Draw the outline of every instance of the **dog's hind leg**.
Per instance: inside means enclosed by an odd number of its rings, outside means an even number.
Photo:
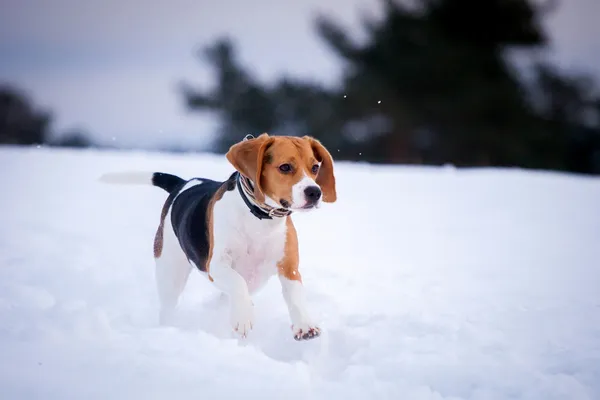
[[[162,325],[168,325],[172,323],[174,312],[179,300],[179,298],[187,282],[191,268],[190,263],[170,262],[162,258],[156,260],[156,266],[155,273],[158,295],[160,303],[159,322]]]
[[[172,323],[174,312],[179,300],[179,298],[185,287],[192,267],[182,250],[172,228],[170,221],[170,214],[169,212],[164,221],[164,226],[160,225],[155,242],[155,277],[160,305],[159,318],[160,325],[167,325]],[[161,251],[157,252],[157,246]]]

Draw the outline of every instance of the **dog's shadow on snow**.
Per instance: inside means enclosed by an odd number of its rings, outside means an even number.
[[[341,328],[330,329],[324,328],[320,337],[306,341],[298,341],[294,340],[289,322],[285,313],[273,315],[257,309],[255,316],[255,325],[249,336],[238,341],[241,346],[249,346],[258,350],[268,357],[276,361],[289,363],[300,362],[312,363],[316,360],[326,361],[335,357],[335,364],[345,364],[362,344],[358,339],[349,335]],[[228,299],[222,295],[216,295],[193,305],[180,305],[177,309],[171,326],[186,331],[201,331],[223,339],[230,339],[236,337],[229,327],[228,314]]]

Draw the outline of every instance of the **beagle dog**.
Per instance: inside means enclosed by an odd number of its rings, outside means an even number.
[[[294,212],[305,212],[319,208],[321,202],[334,203],[337,196],[332,156],[319,141],[311,137],[270,136],[265,133],[255,138],[250,135],[230,148],[225,157],[236,170],[226,181],[197,178],[186,180],[170,174],[156,172],[152,173],[126,172],[105,174],[99,180],[110,183],[147,183],[161,188],[169,194],[163,206],[154,241],[154,253],[158,294],[160,305],[159,319],[161,324],[169,323],[192,268],[196,269],[230,299],[229,313],[231,328],[245,338],[253,326],[254,317],[252,297],[274,274],[278,276],[291,321],[293,336],[297,341],[311,339],[320,336],[320,329],[308,313],[299,265],[298,239],[292,218]]]

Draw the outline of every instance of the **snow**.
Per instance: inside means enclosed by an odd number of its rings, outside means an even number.
[[[226,178],[232,170],[223,157],[212,155],[171,155],[137,152],[110,152],[3,147],[0,156],[0,399],[178,399],[219,398],[302,399],[570,399],[600,399],[600,179],[518,170],[373,166],[337,163],[338,202],[311,213],[294,216],[300,239],[301,263],[310,308],[324,331],[320,338],[306,343],[293,341],[287,312],[276,278],[255,299],[257,322],[248,340],[233,339],[218,294],[200,274],[193,274],[182,299],[174,327],[158,327],[153,274],[152,242],[165,194],[158,188],[110,186],[95,181],[101,173],[125,169],[156,170],[192,177]]]

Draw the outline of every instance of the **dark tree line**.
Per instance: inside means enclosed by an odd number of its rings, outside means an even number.
[[[87,147],[92,144],[86,135],[78,131],[67,132],[57,138],[53,137],[51,130],[52,114],[45,110],[41,110],[34,106],[33,102],[25,92],[9,85],[0,85],[0,144],[19,145],[45,145],[67,147]]]
[[[523,74],[511,61],[510,54],[515,51],[525,54],[538,54],[548,46],[548,38],[541,26],[543,18],[558,7],[552,0],[538,7],[525,0],[423,0],[411,7],[384,0],[385,16],[381,21],[363,20],[369,39],[363,44],[354,43],[346,31],[332,19],[322,16],[315,21],[319,37],[344,61],[343,84],[336,88],[327,88],[319,84],[285,77],[269,85],[260,84],[238,60],[232,40],[224,38],[203,49],[200,55],[213,69],[217,77],[215,87],[205,92],[185,85],[182,93],[190,110],[210,110],[219,114],[222,122],[213,150],[222,153],[246,134],[266,132],[289,135],[313,135],[334,151],[337,159],[366,161],[378,163],[408,163],[509,166],[550,169],[600,174],[600,98],[593,81],[586,77],[566,75],[546,61],[539,61]]]
[[[51,117],[47,112],[34,109],[29,100],[24,94],[8,86],[2,86],[0,89],[0,143],[21,145],[32,144],[43,144],[46,140]]]

